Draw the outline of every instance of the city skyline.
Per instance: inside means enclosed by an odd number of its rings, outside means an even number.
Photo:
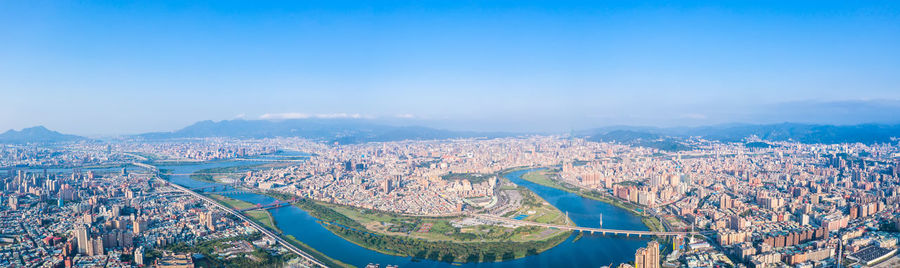
[[[16,26],[0,29],[10,42],[0,45],[0,87],[7,102],[0,109],[0,130],[19,129],[36,125],[79,135],[118,135],[175,130],[201,120],[356,117],[459,130],[560,132],[612,125],[692,126],[728,123],[769,123],[786,122],[840,124],[900,122],[900,90],[896,89],[900,69],[898,4],[890,2],[845,3],[838,1],[747,4],[707,2],[688,3],[570,2],[396,2],[380,4],[336,1],[296,3],[183,3],[163,1],[151,3],[80,3],[2,3],[0,22]]]
[[[349,0],[47,1],[0,1],[0,140],[0,267],[153,267],[164,268],[223,267],[508,268],[535,267],[665,268],[711,267],[795,268],[900,267],[900,48],[900,1],[755,1],[501,0],[367,1]]]

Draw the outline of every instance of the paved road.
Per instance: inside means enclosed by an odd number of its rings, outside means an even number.
[[[225,206],[213,199],[195,192],[185,187],[162,179],[158,177],[155,178],[181,191],[191,195],[207,202],[237,217],[270,238],[272,238],[287,249],[302,257],[314,265],[321,267],[327,267],[326,265],[307,253],[301,250],[271,231],[248,218],[243,214],[230,208]]]
[[[163,179],[158,176],[154,176],[155,179],[160,181],[179,190],[180,191],[200,199],[225,211],[245,222],[265,235],[273,239],[278,243],[286,248],[290,251],[300,256],[312,264],[318,267],[328,267],[328,266],[316,259],[311,255],[303,251],[266,228],[258,224],[241,213],[231,208],[224,205],[213,199],[193,191],[190,189],[175,183],[172,183]],[[159,170],[154,166],[141,163],[134,163],[135,165],[143,167],[153,171]]]

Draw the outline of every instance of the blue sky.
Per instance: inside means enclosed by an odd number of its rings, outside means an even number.
[[[123,134],[176,129],[200,120],[327,117],[356,117],[459,129],[559,131],[618,124],[673,126],[744,122],[757,123],[791,121],[827,123],[900,122],[900,5],[894,1],[667,1],[644,3],[619,1],[328,1],[0,1],[0,130],[40,125],[74,134]]]

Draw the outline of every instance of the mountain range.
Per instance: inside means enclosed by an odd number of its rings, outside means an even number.
[[[88,139],[86,138],[74,135],[63,134],[55,131],[50,130],[42,126],[34,126],[36,127],[25,128],[20,131],[13,130],[9,130],[1,134],[0,135],[0,143],[13,144],[38,143],[47,143],[68,142],[86,140]]]
[[[268,120],[239,120],[209,121],[202,121],[182,129],[171,132],[161,132],[142,134],[137,136],[148,139],[189,138],[210,137],[255,138],[284,137],[300,137],[344,144],[371,142],[407,140],[422,140],[460,138],[474,138],[479,137],[492,138],[516,135],[511,133],[493,132],[454,131],[415,126],[397,126],[378,124],[363,119],[296,119],[272,121]]]
[[[755,125],[747,124],[731,124],[712,126],[663,128],[645,127],[633,127],[623,126],[602,128],[578,132],[582,136],[588,137],[589,139],[609,141],[614,140],[627,143],[638,141],[654,140],[667,137],[683,138],[690,137],[702,137],[706,139],[728,142],[739,142],[751,137],[769,141],[793,141],[810,144],[818,143],[825,144],[848,143],[860,142],[865,144],[884,143],[891,142],[900,137],[900,125],[870,124],[848,125],[834,125],[787,123]]]
[[[350,144],[368,142],[465,138],[493,138],[523,135],[528,133],[457,131],[417,126],[401,126],[381,124],[362,119],[302,119],[280,120],[238,120],[202,121],[176,131],[139,134],[129,137],[151,140],[182,138],[221,137],[244,138],[299,137],[323,141],[331,143]],[[762,125],[742,124],[732,124],[711,126],[662,128],[652,127],[614,126],[572,132],[573,136],[582,137],[596,141],[610,141],[670,150],[686,150],[679,141],[691,137],[702,137],[706,139],[728,142],[741,142],[753,137],[769,141],[795,141],[805,143],[822,143],[827,144],[860,142],[866,144],[895,142],[900,136],[900,125],[873,124],[839,125],[783,123]],[[63,134],[41,126],[17,130],[10,130],[0,135],[0,143],[14,144],[31,143],[49,143],[88,140],[84,137]]]

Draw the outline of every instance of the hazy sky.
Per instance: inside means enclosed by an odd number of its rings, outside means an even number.
[[[900,45],[900,1],[666,1],[648,4],[637,1],[486,1],[281,1],[103,1],[0,1],[0,131],[37,125],[81,135],[121,134],[178,129],[199,120],[325,117],[358,117],[487,130],[564,130],[616,124],[691,125],[742,122],[810,121],[842,123],[900,121]]]

